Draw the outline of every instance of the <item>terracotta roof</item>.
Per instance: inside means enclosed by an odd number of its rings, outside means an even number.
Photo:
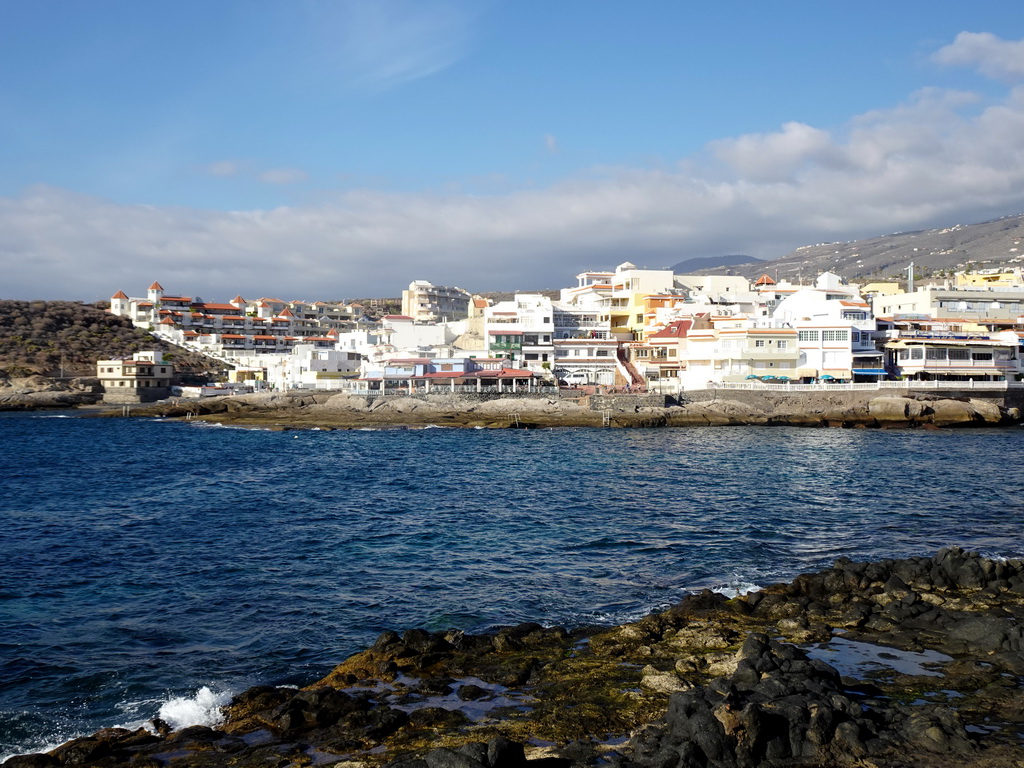
[[[280,313],[280,317],[294,317],[295,315],[287,308],[286,308]]]
[[[238,308],[232,304],[222,303],[215,303],[206,302],[196,305],[207,310],[211,309],[235,311],[238,311]]]
[[[164,290],[162,286],[157,282],[153,281],[155,282],[149,287],[149,290],[157,290],[162,291]]]
[[[162,324],[171,325],[175,325],[174,319],[173,321],[171,317],[166,317],[159,323]]]
[[[129,298],[123,291],[119,291],[110,298],[114,299],[127,299]]]
[[[245,303],[245,299],[239,295],[238,295],[231,301],[234,302],[241,303]]]
[[[692,324],[692,320],[683,320],[681,321],[674,321],[662,330],[650,335],[648,338],[678,338],[685,337]]]
[[[770,277],[766,272],[756,280],[754,284],[757,285],[775,285],[776,281]]]
[[[841,300],[840,303],[843,306],[870,307],[868,306],[870,305],[864,302],[851,301],[847,301]]]
[[[408,320],[412,321],[413,319],[412,317],[404,315],[385,315],[382,319],[395,320]]]

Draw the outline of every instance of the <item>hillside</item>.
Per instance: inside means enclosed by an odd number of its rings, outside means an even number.
[[[96,360],[130,356],[134,352],[146,349],[163,349],[181,373],[197,373],[216,370],[223,366],[202,356],[172,347],[135,328],[127,318],[115,316],[95,306],[65,301],[26,301],[0,300],[0,371],[16,377],[33,373],[55,376],[62,374],[72,376],[94,376]]]
[[[724,268],[733,267],[741,265],[745,266],[754,263],[762,263],[759,259],[744,255],[725,255],[715,257],[691,258],[678,263],[670,267],[674,274],[691,274],[716,270],[720,271]]]
[[[804,246],[777,260],[754,262],[723,269],[706,269],[700,271],[743,275],[751,279],[765,273],[779,279],[808,280],[825,271],[830,271],[848,279],[873,280],[905,278],[907,266],[913,261],[917,277],[925,277],[972,268],[981,268],[1024,263],[1021,241],[1024,236],[1024,213],[982,223],[966,225],[959,224],[940,229],[903,232],[855,241],[826,243]]]

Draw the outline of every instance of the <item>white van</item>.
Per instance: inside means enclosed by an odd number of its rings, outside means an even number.
[[[566,386],[582,386],[590,383],[590,377],[589,373],[582,371],[573,371],[560,378],[561,380]]]

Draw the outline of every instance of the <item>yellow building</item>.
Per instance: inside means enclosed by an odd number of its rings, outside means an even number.
[[[1007,268],[1003,269],[987,269],[971,271],[956,272],[955,277],[957,287],[1006,287],[1021,286],[1024,281],[1021,268]]]

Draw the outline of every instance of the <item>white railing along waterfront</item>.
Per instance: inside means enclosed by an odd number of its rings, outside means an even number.
[[[987,390],[1003,391],[1024,388],[1024,382],[1010,381],[907,381],[891,381],[848,383],[819,383],[809,384],[785,382],[777,383],[753,382],[709,382],[705,387],[687,387],[691,390],[702,389],[747,390],[782,392],[803,392],[877,390],[889,389],[894,390]]]
[[[463,395],[486,394],[498,394],[510,396],[558,396],[560,392],[559,387],[518,387],[513,391],[510,386],[504,385],[500,388],[493,386],[483,386],[479,388],[472,386],[459,386],[435,385],[428,390],[424,387],[410,387],[389,388],[382,391],[378,388],[362,388],[340,389],[340,393],[358,396],[387,397],[406,397],[412,395],[446,395],[450,394]],[[574,396],[579,397],[578,392]]]

